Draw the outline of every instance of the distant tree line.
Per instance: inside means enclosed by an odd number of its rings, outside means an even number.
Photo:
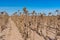
[[[22,11],[21,13],[19,9],[18,11],[13,13],[11,16],[17,15],[18,16],[22,15],[20,14],[29,15],[36,15],[47,16],[55,16],[60,15],[60,11],[59,10],[55,10],[55,13],[49,12],[48,15],[46,13],[42,12],[43,13],[39,12],[41,13],[36,13],[34,9],[30,14],[26,8],[25,6],[23,9],[23,13]],[[1,12],[0,11],[0,15],[7,15],[9,14],[5,11]]]

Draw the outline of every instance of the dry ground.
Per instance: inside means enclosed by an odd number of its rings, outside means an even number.
[[[42,16],[44,17],[38,16],[28,16],[22,15],[18,16],[17,15],[13,16],[0,16],[0,40],[60,40],[60,20],[58,16]]]

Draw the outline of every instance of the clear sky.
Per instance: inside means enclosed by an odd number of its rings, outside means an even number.
[[[0,11],[6,11],[10,14],[11,14],[16,11],[19,10],[23,11],[22,10],[22,8],[25,7],[30,11],[28,12],[32,12],[32,10],[36,10],[36,12],[46,12],[44,13],[52,11],[50,12],[52,12],[56,10],[56,9],[60,9],[60,0],[0,0]]]

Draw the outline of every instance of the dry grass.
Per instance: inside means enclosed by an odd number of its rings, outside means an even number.
[[[54,33],[55,32],[55,30],[57,31],[57,29],[59,30],[59,28],[57,26],[58,26],[57,23],[59,24],[58,22],[59,20],[58,20],[57,16],[43,16],[43,18],[41,16],[26,16],[26,15],[21,15],[21,16],[12,16],[12,19],[15,23],[18,28],[21,34],[24,36],[25,35],[26,38],[25,39],[26,40],[28,38],[27,35],[30,36],[28,34],[31,31],[28,31],[29,30],[35,31],[36,33],[41,36],[42,35],[45,39],[46,40],[46,37],[44,36],[45,34],[43,33],[41,34],[41,32],[40,31],[43,31],[46,30],[46,28],[49,29],[47,30],[47,33],[46,33],[47,35],[46,35],[49,39],[53,39],[53,38],[50,38],[50,35],[49,35],[48,30],[49,32]],[[53,30],[50,30],[51,27]],[[41,28],[41,27],[43,27]],[[45,27],[47,27],[45,28]],[[39,31],[39,30],[41,30]],[[57,25],[57,26],[56,26]],[[51,26],[52,26],[52,27]],[[57,28],[57,29],[56,28]],[[52,31],[52,32],[51,31]],[[54,32],[53,32],[54,31]],[[25,33],[26,33],[26,34]],[[47,33],[48,33],[48,34]],[[52,35],[53,35],[53,34]]]
[[[1,15],[0,18],[0,26],[3,25],[4,25],[8,22],[9,16],[3,15]]]
[[[60,32],[60,20],[59,19],[58,16],[35,16],[34,14],[33,16],[25,15],[23,14],[19,16],[18,15],[14,15],[14,16],[7,16],[7,15],[5,15],[4,16],[2,15],[0,16],[0,26],[7,24],[8,20],[11,17],[11,18],[14,22],[19,30],[19,32],[20,32],[23,38],[26,40],[28,38],[30,37],[30,34],[31,34],[31,29],[33,32],[36,32],[39,36],[43,36],[43,37],[46,40],[48,38],[48,39],[52,39],[53,40],[54,39],[54,35],[56,35],[55,37],[57,36],[60,35],[60,33],[57,32],[58,31]],[[51,35],[53,35],[53,37]],[[48,34],[51,34],[51,35]],[[46,32],[44,33],[44,32]],[[50,33],[50,32],[52,32]],[[53,35],[53,34],[55,34]],[[47,35],[46,34],[47,34]],[[56,35],[57,34],[57,35]]]

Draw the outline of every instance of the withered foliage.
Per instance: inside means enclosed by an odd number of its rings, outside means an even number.
[[[60,37],[60,26],[59,25],[60,25],[60,16],[57,15],[56,16],[53,16],[51,15],[51,11],[47,17],[44,13],[40,13],[39,15],[37,15],[38,13],[35,12],[34,10],[32,13],[30,13],[31,15],[28,15],[29,13],[28,13],[28,10],[25,8],[23,9],[23,13],[20,12],[19,14],[21,15],[19,15],[17,14],[18,12],[16,12],[12,16],[9,16],[10,15],[4,14],[3,12],[0,14],[0,21],[1,21],[0,25],[5,24],[8,22],[9,17],[13,20],[19,30],[19,31],[24,39],[24,40],[26,40],[31,37],[31,31],[36,32],[39,36],[43,36],[43,37],[45,40],[57,40],[57,36],[59,36]],[[51,38],[49,34],[49,32],[50,32],[55,35],[54,38]],[[2,28],[3,31],[7,27],[3,25],[3,26],[0,27]],[[58,12],[58,10],[55,11]],[[44,31],[46,32],[44,33]],[[45,35],[46,33],[47,35]],[[4,23],[1,23],[4,22]],[[4,14],[4,15],[3,14]],[[46,31],[45,30],[46,30]]]

